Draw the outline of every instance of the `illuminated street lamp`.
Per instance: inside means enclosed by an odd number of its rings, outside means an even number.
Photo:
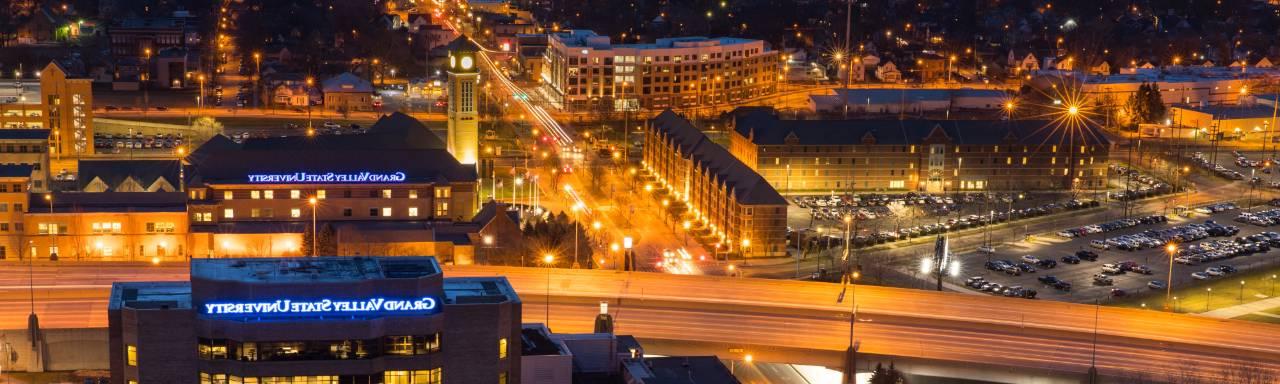
[[[1170,243],[1165,247],[1168,254],[1169,262],[1169,267],[1166,282],[1166,291],[1165,310],[1169,312],[1171,303],[1170,299],[1171,295],[1171,277],[1173,269],[1173,261],[1178,249],[1177,245],[1174,243]]]
[[[549,326],[550,289],[552,266],[555,260],[554,254],[547,253],[543,255],[542,261],[547,270],[546,286],[545,297],[546,295],[545,316],[544,322]]]
[[[50,236],[50,261],[58,261],[56,240],[57,224],[51,221],[50,225],[47,227],[47,231]],[[46,193],[43,197],[48,203],[50,216],[52,217],[54,212],[53,197],[51,193]],[[34,261],[34,254],[32,258]]]
[[[312,212],[312,245],[311,256],[313,257],[318,256],[317,240],[318,236],[317,227],[317,217],[316,213],[318,205],[318,201],[317,197],[313,196],[308,199],[308,204],[310,205]]]

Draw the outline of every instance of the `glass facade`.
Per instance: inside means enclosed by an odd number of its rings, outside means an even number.
[[[278,361],[337,360],[366,359],[388,356],[410,356],[425,355],[439,352],[440,344],[439,333],[430,335],[402,336],[389,336],[377,339],[355,340],[244,342],[222,339],[200,339],[198,343],[198,355],[203,360]]]

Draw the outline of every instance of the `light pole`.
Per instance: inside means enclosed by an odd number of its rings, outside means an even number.
[[[1173,270],[1173,261],[1178,249],[1176,243],[1171,243],[1166,246],[1166,250],[1168,254],[1169,262],[1169,267],[1166,282],[1166,291],[1165,310],[1170,311],[1171,283],[1171,278]]]
[[[199,86],[200,88],[199,95],[200,93],[198,108],[199,106],[198,114],[203,114],[203,107],[205,103],[206,98],[205,91],[205,75],[202,73],[198,75]]]
[[[1205,309],[1206,313],[1209,310],[1211,297],[1212,288],[1210,287],[1206,289],[1206,302]]]
[[[687,220],[682,223],[683,235],[682,246],[688,247],[687,241],[688,235],[691,228],[691,222]]]
[[[744,238],[741,242],[742,247],[743,265],[749,265],[747,260],[750,246],[751,246],[751,240],[748,238]]]
[[[571,209],[574,215],[574,259],[573,268],[578,268],[580,265],[578,255],[580,231],[580,217],[579,213],[583,208],[582,203],[576,203]]]
[[[1240,284],[1239,295],[1238,302],[1242,304],[1243,298],[1243,290],[1245,285],[1245,281],[1241,279]]]
[[[50,239],[50,261],[58,261],[56,239],[57,223],[51,220],[47,228]],[[54,212],[53,197],[51,193],[46,193],[43,197],[48,202],[50,216],[52,219]],[[33,259],[34,261],[34,254]]]
[[[317,197],[313,196],[309,198],[308,202],[311,207],[312,213],[312,241],[311,256],[313,257],[318,256],[317,239],[318,239],[317,224],[317,211],[318,201]]]
[[[255,62],[255,66],[254,95],[254,104],[255,108],[260,107],[259,101],[260,97],[260,84],[261,76],[260,65],[261,57],[260,53],[256,52],[252,54]]]
[[[543,255],[543,259],[542,260],[547,270],[546,285],[545,297],[546,301],[545,309],[544,320],[549,329],[549,312],[551,277],[552,267],[554,260],[554,255],[548,253]]]
[[[308,124],[306,134],[310,136],[314,135],[314,132],[312,116],[312,102],[310,99],[311,92],[311,88],[314,83],[314,79],[310,76],[306,78],[306,88],[307,96],[306,100],[307,106],[307,114]]]
[[[852,384],[856,383],[856,353],[861,343],[854,343],[854,326],[856,322],[856,311],[857,307],[856,298],[856,282],[860,277],[860,271],[849,267],[847,276],[845,280],[846,284],[845,288],[849,288],[850,296],[849,344],[846,350],[843,384]],[[845,290],[843,288],[837,299],[837,303],[843,303]]]
[[[150,72],[150,59],[152,52],[150,48],[145,48],[143,52],[144,54],[144,58],[143,73],[140,79],[144,94],[144,106],[143,110],[144,114],[149,107],[149,88],[147,85]]]

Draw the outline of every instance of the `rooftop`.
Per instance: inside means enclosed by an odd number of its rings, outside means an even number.
[[[704,133],[683,117],[670,110],[666,110],[653,119],[652,129],[663,132],[673,141],[683,158],[692,159],[696,166],[714,174],[717,182],[725,184],[736,193],[732,194],[738,202],[744,204],[775,205],[785,205],[786,201],[764,178],[733,156],[728,150],[706,137]]]
[[[333,92],[368,93],[373,94],[374,90],[371,83],[349,72],[346,72],[331,78],[327,79],[322,82],[322,91],[328,93]]]
[[[197,259],[191,260],[191,278],[220,281],[275,282],[321,281],[330,282],[357,281],[375,279],[402,279],[419,278],[439,274],[440,270],[434,257],[406,257],[377,258],[365,257],[323,257],[284,259],[256,258]]]
[[[0,129],[0,140],[48,140],[50,133],[50,129]]]
[[[1208,114],[1212,115],[1216,119],[1240,119],[1271,118],[1275,112],[1274,107],[1269,105],[1254,104],[1252,105],[1211,105],[1200,107],[1191,107],[1184,105],[1177,105],[1175,107]]]
[[[731,37],[708,37],[696,36],[665,38],[658,39],[652,43],[612,44],[607,36],[602,36],[591,30],[578,29],[560,32],[552,35],[568,47],[587,47],[598,50],[619,49],[661,49],[732,45],[759,42],[760,40]]]
[[[882,88],[869,88],[865,89],[835,89],[835,95],[817,95],[813,98],[834,98],[841,101],[846,94],[851,104],[864,103],[876,104],[897,103],[908,103],[926,101],[947,101],[959,97],[982,97],[1001,98],[1010,97],[1007,92],[1000,90],[978,89],[914,89],[900,88],[896,89]]]
[[[6,165],[0,165],[0,178],[30,178],[34,167],[31,165],[10,164]]]
[[[781,145],[791,143],[798,145],[860,145],[869,141],[878,144],[921,144],[930,136],[941,135],[946,142],[953,144],[984,144],[1062,145],[1071,143],[1107,146],[1110,142],[1096,125],[1088,124],[1074,130],[1062,129],[1052,122],[1043,120],[931,120],[927,119],[911,120],[889,119],[857,120],[783,120],[770,108],[740,109],[734,121],[734,129],[739,135],[752,138],[752,142],[759,145]]]
[[[521,329],[522,347],[522,351],[521,355],[526,356],[553,355],[567,355],[568,351],[559,343],[552,339],[549,331],[544,324],[524,324]]]
[[[519,297],[505,277],[482,277],[448,278],[444,279],[445,304],[488,304],[512,301],[519,302]]]
[[[27,208],[28,213],[50,213],[50,207],[54,213],[103,212],[186,212],[186,197],[184,192],[104,192],[98,193],[76,192],[54,192],[48,195],[52,197],[52,207],[45,198],[46,194],[32,194],[28,197],[31,203]]]
[[[39,79],[31,79],[15,80],[9,79],[7,80],[0,80],[0,104],[16,104],[39,105],[41,101],[40,93],[41,89]]]
[[[109,309],[115,309],[128,308],[145,310],[168,309],[191,309],[191,287],[189,282],[117,282],[112,284],[112,288],[109,303]]]
[[[716,356],[689,356],[681,357],[646,358],[642,360],[631,360],[624,362],[624,367],[632,378],[641,384],[736,384],[740,383],[723,363]]]

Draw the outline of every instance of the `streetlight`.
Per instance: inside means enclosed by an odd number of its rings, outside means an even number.
[[[682,245],[687,246],[687,242],[688,234],[691,228],[691,222],[687,220],[685,220],[682,224],[683,232],[683,236]]]
[[[200,101],[199,106],[201,114],[202,112],[206,97],[205,94],[205,76],[202,72],[198,77],[199,84],[200,90],[199,95],[200,93]]]
[[[1242,304],[1243,298],[1243,290],[1245,285],[1245,281],[1241,279],[1240,284],[1240,286],[1238,302]]]
[[[317,197],[313,196],[308,199],[308,203],[311,207],[312,213],[312,243],[311,256],[313,257],[318,256],[317,239],[318,238],[316,214],[318,203]]]
[[[1207,312],[1209,309],[1211,297],[1212,288],[1210,287],[1206,289],[1206,300],[1205,311]]]
[[[58,261],[56,238],[57,226],[56,222],[51,221],[47,227],[47,231],[50,237],[50,261]],[[50,217],[53,217],[54,212],[53,197],[51,193],[47,193],[42,197],[49,203],[49,209]],[[34,261],[34,254],[33,259]]]
[[[1166,250],[1168,254],[1169,262],[1169,267],[1166,282],[1166,291],[1165,310],[1170,311],[1171,283],[1171,278],[1173,270],[1173,259],[1177,252],[1178,248],[1175,243],[1171,243],[1166,246]]]
[[[305,90],[307,93],[306,104],[307,102],[307,119],[308,117],[307,135],[310,136],[314,135],[313,123],[312,118],[312,103],[310,99],[311,92],[311,88],[314,84],[314,80],[312,77],[308,76],[305,81],[307,86]]]
[[[260,99],[259,91],[261,76],[260,66],[261,56],[259,52],[254,52],[253,56],[255,63],[255,69],[254,92],[254,104],[255,108],[259,106],[259,97]]]
[[[545,316],[544,322],[549,326],[550,287],[552,266],[554,261],[554,255],[550,253],[545,253],[542,260],[547,270],[546,286],[545,297],[546,295]]]

